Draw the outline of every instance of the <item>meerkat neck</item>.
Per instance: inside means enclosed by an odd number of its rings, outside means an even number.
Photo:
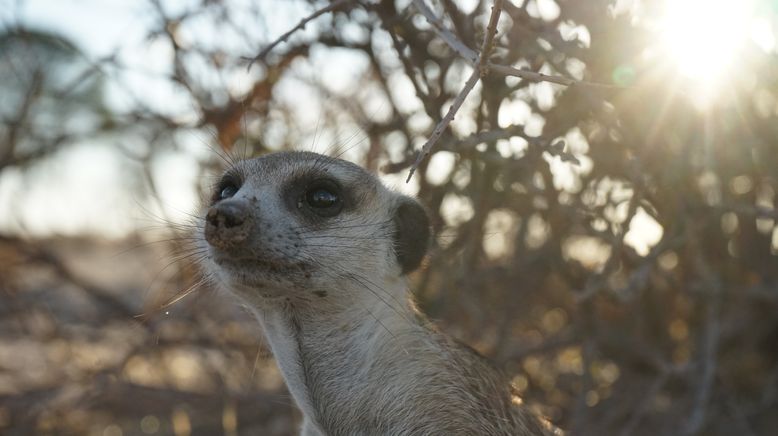
[[[266,308],[257,314],[266,336],[291,393],[309,422],[318,428],[327,428],[325,421],[349,421],[342,415],[347,407],[339,407],[358,397],[357,393],[369,391],[378,380],[370,371],[390,356],[408,352],[403,342],[411,332],[420,330],[412,304],[407,297],[405,279],[385,280],[380,287],[370,283],[352,283],[355,299],[348,306],[338,305],[325,301],[296,305],[290,301]]]

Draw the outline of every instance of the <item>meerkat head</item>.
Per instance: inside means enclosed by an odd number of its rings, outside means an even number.
[[[216,186],[197,231],[205,253],[204,268],[224,286],[250,300],[279,297],[312,301],[354,288],[346,283],[376,286],[376,281],[397,278],[417,268],[425,254],[430,236],[429,221],[423,208],[413,199],[388,190],[377,178],[357,165],[338,159],[308,152],[282,152],[239,162],[225,172]]]

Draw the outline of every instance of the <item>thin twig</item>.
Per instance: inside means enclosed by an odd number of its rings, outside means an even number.
[[[474,69],[464,86],[450,107],[448,112],[440,122],[436,126],[429,138],[423,146],[414,163],[411,167],[407,178],[406,183],[410,181],[415,171],[423,160],[429,153],[432,147],[439,139],[454,117],[469,93],[480,78],[480,73],[478,69]]]
[[[489,142],[516,137],[520,137],[531,144],[541,138],[536,138],[530,137],[524,133],[525,126],[521,124],[514,124],[503,128],[483,131],[472,134],[469,136],[445,145],[447,149],[460,153],[467,152],[474,150],[476,146],[482,143]]]
[[[502,9],[503,0],[495,0],[491,13],[490,19],[486,29],[480,55],[478,55],[473,72],[452,104],[444,118],[438,123],[430,137],[423,146],[421,150],[409,172],[406,183],[410,181],[415,171],[448,126],[470,92],[481,77],[485,76],[488,71],[487,67],[489,54],[491,53],[494,39],[497,29],[497,25]]]
[[[694,407],[686,423],[683,434],[688,435],[696,435],[701,431],[704,424],[709,402],[712,393],[717,367],[716,354],[718,350],[718,345],[721,328],[719,318],[719,296],[717,291],[716,295],[708,296],[712,301],[706,301],[707,306],[706,313],[706,324],[704,334],[701,361],[702,365],[702,372],[701,376],[694,400]]]
[[[472,64],[479,62],[479,54],[467,46],[448,29],[439,17],[429,8],[424,0],[413,0],[414,5],[425,17],[434,30],[449,46]]]
[[[579,85],[583,85],[595,87],[620,89],[624,89],[625,87],[617,85],[599,83],[577,80],[561,76],[554,76],[523,69],[518,69],[513,67],[502,65],[489,63],[488,66],[489,71],[502,74],[508,76],[512,76],[536,82],[548,82],[566,86]]]
[[[32,75],[32,79],[18,111],[16,118],[9,123],[9,129],[5,139],[6,139],[5,151],[0,156],[0,169],[2,169],[12,161],[17,147],[18,138],[21,130],[27,123],[25,122],[29,117],[34,102],[40,95],[43,83],[43,73],[39,70],[35,70]]]
[[[624,426],[619,434],[621,436],[628,436],[635,433],[635,429],[640,423],[643,418],[649,411],[652,404],[655,400],[655,398],[662,390],[669,379],[670,373],[664,371],[657,376],[657,377],[650,385],[648,389],[641,394],[642,398],[635,406],[628,421]]]
[[[698,434],[703,428],[716,377],[717,367],[717,356],[721,332],[720,310],[721,304],[722,280],[715,268],[709,264],[706,254],[702,252],[701,236],[695,233],[689,245],[696,254],[693,258],[693,264],[697,273],[701,279],[701,284],[707,288],[708,292],[704,301],[705,307],[705,322],[699,359],[702,370],[694,397],[693,407],[682,432],[683,435],[692,436]]]
[[[489,69],[494,72],[509,76],[513,76],[533,81],[542,81],[554,83],[567,86],[570,86],[577,83],[577,81],[566,77],[548,75],[527,70],[523,70],[508,66],[493,64],[489,64]]]
[[[434,30],[447,44],[452,49],[458,53],[472,64],[479,62],[479,58],[478,53],[468,47],[449,30],[447,29],[442,21],[426,4],[423,0],[413,0],[414,5],[423,14]],[[603,84],[594,82],[580,81],[566,77],[549,75],[527,70],[519,69],[509,66],[489,63],[487,64],[489,72],[499,73],[508,76],[513,76],[536,82],[548,82],[568,86],[579,84],[590,86],[612,88],[623,88],[616,85]]]
[[[294,27],[272,42],[253,58],[251,58],[247,68],[249,71],[253,64],[265,58],[269,52],[282,42],[287,41],[290,36],[299,30],[304,29],[309,22],[326,13],[334,11],[342,6],[352,2],[355,0],[337,0],[322,8],[317,10],[307,17],[303,19]]]
[[[474,70],[462,89],[455,99],[444,118],[438,123],[430,136],[423,146],[409,172],[406,183],[410,180],[423,159],[429,155],[431,149],[440,138],[453,119],[467,96],[473,88],[480,77],[492,72],[508,76],[513,76],[536,82],[548,82],[568,86],[579,84],[607,88],[622,88],[618,86],[576,80],[561,76],[554,76],[536,72],[488,62],[488,56],[491,51],[497,23],[502,9],[502,0],[495,0],[480,55],[476,53],[455,36],[434,13],[423,0],[413,0],[414,5],[424,15],[435,31],[452,49],[474,65]]]

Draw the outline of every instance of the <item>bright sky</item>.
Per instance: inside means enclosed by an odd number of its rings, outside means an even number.
[[[163,215],[154,205],[134,196],[127,183],[125,167],[132,162],[98,142],[86,142],[58,153],[54,159],[49,159],[24,176],[19,171],[4,171],[0,179],[0,210],[9,212],[0,214],[0,228],[18,230],[35,235],[96,233],[119,237],[134,229],[160,225],[155,218]],[[121,61],[136,71],[124,73],[121,79],[125,86],[141,91],[145,104],[188,117],[196,116],[189,108],[189,103],[165,81],[149,78],[154,73],[162,73],[169,69],[169,48],[164,44],[147,43],[144,39],[154,17],[150,15],[147,2],[135,0],[23,0],[0,0],[0,27],[19,22],[27,26],[59,33],[72,40],[93,60],[119,51]],[[166,217],[182,219],[199,205],[194,189],[195,165],[194,156],[207,152],[210,139],[199,133],[191,133],[180,139],[194,149],[196,153],[168,153],[154,165],[153,172],[157,177]],[[269,24],[274,35],[286,30],[285,23],[305,11],[297,11],[299,5],[289,1]],[[116,86],[107,88],[107,98],[110,106],[118,109],[132,104]],[[192,1],[164,1],[167,12],[174,12]],[[249,83],[248,76],[237,78],[236,85]]]
[[[130,229],[132,224],[125,218],[132,207],[122,196],[114,195],[112,187],[117,185],[116,175],[120,173],[119,157],[100,144],[85,144],[63,152],[59,159],[51,159],[24,176],[17,171],[4,171],[0,180],[0,209],[10,213],[0,214],[0,227],[18,229],[35,234],[63,233],[70,234],[99,229],[118,235]],[[96,0],[32,0],[21,2],[13,0],[0,0],[0,23],[5,26],[20,22],[33,28],[47,29],[65,35],[94,57],[109,53],[126,41],[139,38],[142,34],[142,19],[133,9],[134,0],[113,0],[109,2]],[[89,214],[78,213],[77,211],[95,211]],[[105,222],[113,223],[106,227]]]

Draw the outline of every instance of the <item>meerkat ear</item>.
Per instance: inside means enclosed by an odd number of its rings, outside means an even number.
[[[399,201],[393,217],[395,227],[394,240],[394,250],[403,274],[407,274],[418,268],[428,249],[431,234],[429,218],[425,210],[416,200],[403,196]]]

